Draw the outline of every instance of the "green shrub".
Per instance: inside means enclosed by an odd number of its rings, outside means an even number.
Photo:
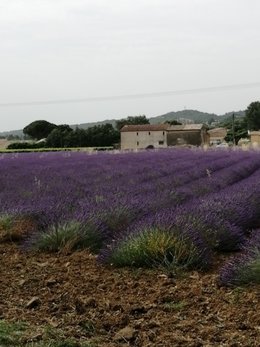
[[[198,251],[191,241],[176,233],[169,231],[161,230],[154,228],[144,230],[140,233],[131,235],[113,250],[108,261],[116,266],[126,266],[145,267],[162,266],[167,268],[176,266],[187,267],[191,267],[198,262]]]
[[[12,227],[13,227],[14,223],[14,216],[13,216],[9,214],[1,214],[0,217],[0,229],[1,229],[7,232],[8,230],[9,232]]]
[[[38,143],[24,142],[15,142],[8,145],[7,149],[34,149],[43,148],[45,147],[45,143],[43,142]]]
[[[1,214],[0,217],[0,242],[4,242],[11,241],[15,238],[13,234],[13,228],[15,224],[15,218],[13,215],[5,214]]]
[[[32,245],[34,249],[46,251],[55,252],[59,251],[68,252],[77,249],[83,249],[87,248],[94,252],[98,251],[102,245],[102,241],[101,236],[97,230],[94,224],[90,222],[85,224],[75,221],[70,222],[53,226],[48,230],[37,235],[37,237],[32,241]]]

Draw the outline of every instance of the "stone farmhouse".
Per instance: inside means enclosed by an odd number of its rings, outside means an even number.
[[[156,125],[150,124],[146,124],[142,125],[126,125],[122,127],[120,131],[121,135],[121,150],[130,149],[161,148],[166,148],[171,146],[184,145],[189,145],[200,146],[204,145],[209,144],[209,136],[207,132],[207,126],[200,124],[171,125],[167,124],[160,124]]]

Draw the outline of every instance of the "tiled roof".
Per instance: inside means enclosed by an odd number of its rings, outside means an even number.
[[[128,132],[145,131],[161,131],[166,130],[170,127],[169,126],[168,124],[144,124],[140,125],[126,125],[122,127],[120,131],[123,132]]]
[[[199,130],[206,126],[203,124],[189,124],[179,125],[159,124],[144,124],[142,125],[126,125],[122,127],[120,131],[123,132],[128,132],[147,131],[173,131],[192,130]]]
[[[225,134],[227,131],[227,129],[222,127],[223,128],[217,128],[209,129],[208,132],[210,134],[221,133]]]
[[[192,130],[200,130],[204,127],[206,126],[203,124],[185,124],[183,125],[170,125],[167,130],[170,131],[175,131]]]

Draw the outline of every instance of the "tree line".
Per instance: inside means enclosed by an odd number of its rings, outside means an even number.
[[[86,129],[79,128],[73,129],[67,124],[57,125],[44,120],[37,120],[27,125],[23,130],[24,136],[29,139],[35,140],[35,143],[27,142],[19,142],[13,143],[7,148],[25,148],[56,147],[60,148],[77,147],[103,147],[114,146],[120,142],[120,129],[127,124],[150,124],[149,119],[144,115],[139,115],[141,116],[129,117],[116,121],[115,128],[109,123],[94,126]],[[236,144],[237,144],[240,138],[248,137],[248,130],[260,130],[260,101],[250,103],[245,112],[245,117],[235,119],[234,124],[231,118],[225,121],[219,126],[227,127],[228,131],[226,139],[227,142],[232,141],[233,137],[233,128],[234,130],[234,136]],[[174,120],[166,122],[173,125],[176,124],[181,124]],[[41,143],[37,141],[44,139]]]
[[[37,120],[27,125],[23,130],[24,135],[27,139],[34,140],[34,142],[17,142],[13,143],[8,146],[9,149],[19,149],[40,148],[44,147],[51,148],[88,147],[105,147],[116,146],[120,141],[120,129],[127,124],[149,124],[149,121],[144,114],[140,116],[130,117],[116,121],[116,126],[114,127],[109,123],[98,125],[84,129],[80,128],[72,129],[68,124],[57,125],[44,120]]]
[[[257,102],[252,102],[247,108],[245,112],[245,117],[242,117],[236,118],[236,116],[233,122],[232,117],[228,119],[221,124],[222,127],[226,127],[228,129],[226,138],[224,139],[228,142],[233,142],[233,137],[234,135],[235,144],[238,144],[238,141],[242,138],[249,138],[248,131],[256,131],[260,130],[260,101],[255,101]]]

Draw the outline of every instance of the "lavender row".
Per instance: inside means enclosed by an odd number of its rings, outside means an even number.
[[[119,154],[107,154],[89,155],[84,153],[26,154],[11,156],[2,156],[0,162],[0,214],[27,216],[37,222],[38,232],[57,235],[57,231],[71,235],[84,235],[82,242],[86,242],[86,236],[91,226],[99,238],[98,244],[103,247],[100,257],[104,261],[110,261],[117,254],[127,253],[130,262],[132,256],[138,256],[139,261],[150,262],[153,256],[157,262],[176,263],[204,268],[210,265],[214,250],[238,250],[245,241],[245,236],[251,229],[259,226],[260,206],[260,158],[257,152],[221,152],[194,150],[164,150],[166,151]],[[143,253],[149,254],[149,259],[139,258]],[[138,249],[136,239],[142,246],[143,252]],[[30,241],[32,245],[37,237],[37,232]],[[185,249],[189,249],[191,253],[185,253]]]
[[[255,230],[252,234],[251,239],[244,245],[243,249],[243,253],[232,257],[222,268],[220,272],[219,279],[220,285],[227,286],[239,286],[252,284],[260,284],[260,230]]]
[[[163,206],[177,205],[195,196],[199,196],[218,189],[220,185],[225,186],[225,182],[222,178],[223,173],[221,168],[226,167],[226,177],[230,169],[230,165],[241,161],[241,154],[227,155],[223,158],[218,153],[190,152],[181,151],[175,152],[166,151],[159,153],[145,153],[113,156],[109,155],[88,156],[80,154],[70,156],[50,155],[33,156],[29,155],[18,158],[2,160],[0,185],[2,185],[1,202],[2,211],[11,210],[33,211],[37,213],[47,215],[48,210],[53,216],[49,219],[62,218],[67,214],[69,219],[75,213],[95,213],[95,211],[117,208],[121,206],[137,212],[135,217],[148,212],[152,209],[156,211]],[[243,156],[244,165],[239,169],[245,171],[244,175],[248,174],[247,168],[255,164],[256,157],[250,153]],[[188,175],[184,168],[188,168]],[[148,167],[151,172],[149,177]],[[139,172],[141,167],[143,173]]]

